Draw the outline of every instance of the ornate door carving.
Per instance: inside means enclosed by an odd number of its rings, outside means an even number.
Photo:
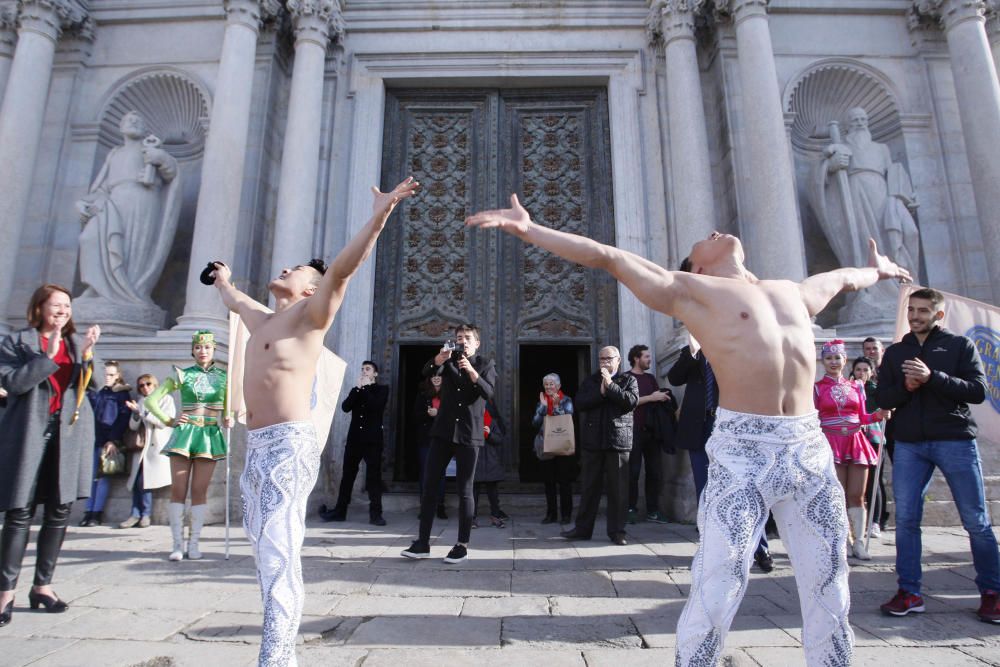
[[[520,400],[517,394],[518,352],[522,344],[580,344],[617,343],[617,288],[607,276],[566,263],[550,254],[493,231],[466,230],[463,219],[476,210],[506,206],[509,193],[516,192],[538,222],[613,244],[614,232],[606,91],[602,89],[532,90],[421,90],[387,91],[382,181],[385,186],[411,174],[424,185],[421,194],[403,204],[402,215],[390,223],[378,242],[373,351],[390,383],[399,382],[400,345],[438,345],[457,322],[474,321],[482,330],[483,353],[496,359],[499,378],[497,405],[514,441]],[[409,405],[402,405],[412,393],[395,385],[387,419],[387,442],[398,446]],[[507,447],[509,470],[516,464],[517,446]],[[538,375],[539,385],[544,369],[524,369]],[[405,477],[399,469],[393,471],[397,480]],[[397,450],[396,467],[403,461]]]

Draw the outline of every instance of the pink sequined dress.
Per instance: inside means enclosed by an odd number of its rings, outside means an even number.
[[[835,464],[848,464],[875,465],[878,459],[878,455],[863,432],[862,426],[876,422],[875,414],[865,412],[865,397],[863,385],[855,381],[825,376],[815,384],[814,401],[819,414],[821,427],[831,446]]]

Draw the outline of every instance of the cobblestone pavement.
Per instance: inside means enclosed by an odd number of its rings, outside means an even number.
[[[672,664],[677,619],[689,589],[689,569],[696,533],[692,526],[643,523],[629,527],[630,545],[614,546],[602,536],[603,517],[593,541],[569,543],[557,537],[559,525],[541,525],[536,517],[518,516],[504,529],[485,527],[474,530],[470,560],[454,567],[440,561],[454,540],[457,520],[437,521],[431,560],[411,561],[399,557],[416,530],[416,517],[410,512],[387,514],[388,526],[380,529],[355,521],[332,525],[310,520],[303,559],[307,596],[298,656],[300,666],[434,666],[454,664],[615,667]],[[72,607],[61,616],[27,610],[33,552],[26,559],[12,625],[0,630],[0,665],[62,666],[225,667],[256,664],[260,609],[252,557],[240,526],[232,527],[231,559],[223,560],[223,526],[207,526],[203,539],[204,561],[167,562],[169,531],[164,525],[143,529],[71,528],[56,575],[55,589]],[[874,560],[866,564],[851,560],[852,620],[857,638],[856,665],[1000,665],[1000,626],[979,622],[973,614],[978,602],[967,538],[961,528],[924,531],[926,615],[887,619],[877,608],[895,592],[893,533],[871,543]],[[774,541],[776,568],[769,576],[754,570],[748,592],[726,643],[729,665],[803,666],[799,605],[791,569],[780,541]],[[360,520],[367,513],[359,506],[352,515]]]

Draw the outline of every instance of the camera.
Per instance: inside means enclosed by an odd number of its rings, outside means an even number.
[[[444,350],[450,352],[454,351],[455,347],[455,342],[449,339],[444,342],[443,347]]]
[[[455,344],[452,353],[453,357],[462,357],[466,355],[465,348],[465,344],[461,342]]]

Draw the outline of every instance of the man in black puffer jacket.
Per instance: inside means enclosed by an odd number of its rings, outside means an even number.
[[[581,476],[582,482],[580,504],[575,527],[561,534],[565,539],[591,539],[603,486],[606,482],[607,500],[607,533],[613,543],[626,545],[625,527],[629,478],[629,456],[633,439],[633,412],[638,402],[638,384],[633,374],[627,373],[616,374],[620,364],[620,353],[616,347],[608,346],[599,351],[600,371],[586,378],[582,383],[574,400],[575,410],[579,415]]]
[[[1000,553],[986,508],[984,484],[976,440],[977,428],[967,405],[983,403],[986,395],[986,381],[981,360],[972,339],[947,331],[938,324],[944,316],[944,296],[935,289],[916,289],[909,297],[907,316],[912,331],[886,350],[878,373],[877,402],[880,408],[894,410],[895,443],[893,484],[896,507],[896,566],[899,590],[894,598],[880,607],[884,614],[900,616],[925,610],[921,593],[921,546],[920,525],[924,499],[935,467],[941,470],[950,488],[964,527],[969,535],[981,604],[977,614],[981,620],[1000,624]]]

